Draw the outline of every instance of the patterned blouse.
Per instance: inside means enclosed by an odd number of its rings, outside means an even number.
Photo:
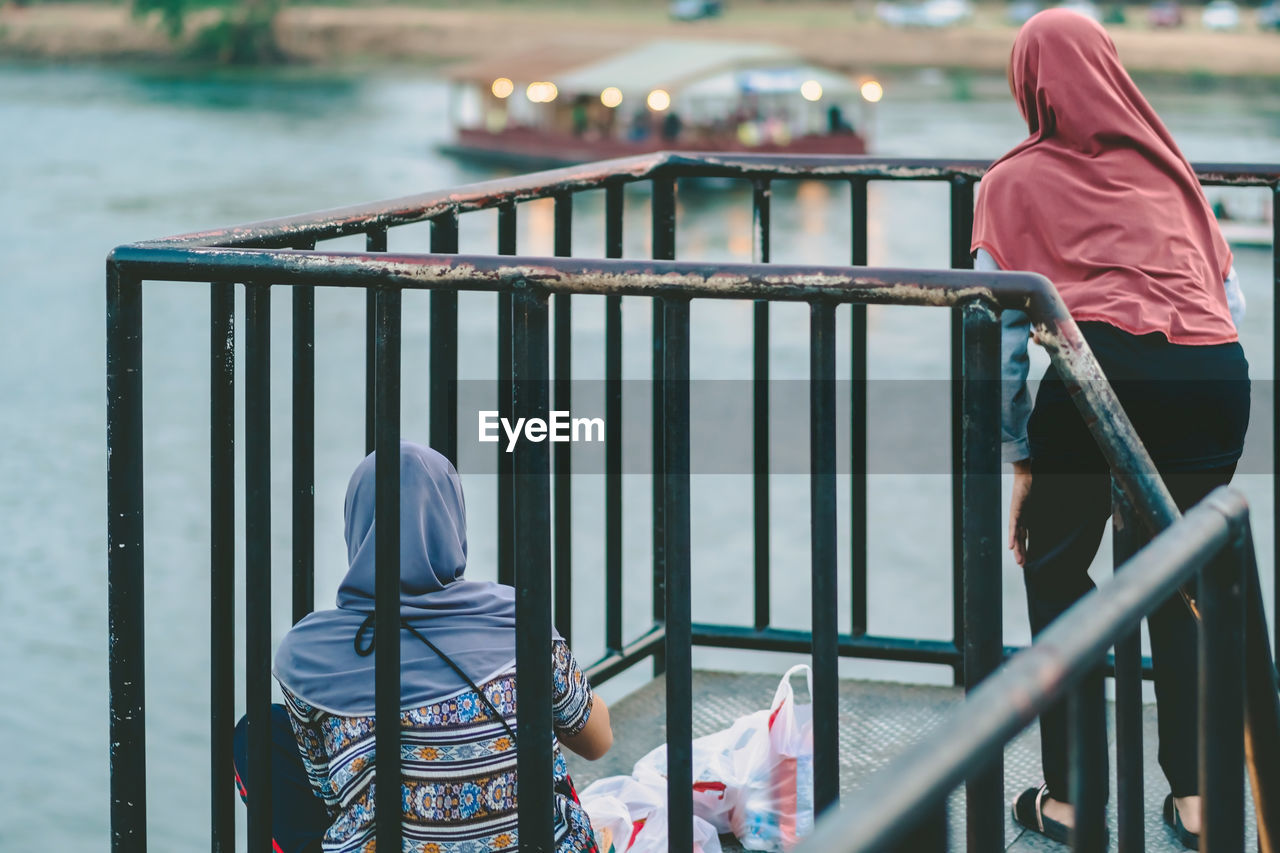
[[[401,712],[403,853],[487,853],[517,849],[516,749],[502,723],[493,718],[475,692],[467,688],[448,698]],[[325,853],[372,853],[375,849],[375,730],[373,717],[343,717],[322,710],[284,689],[285,702],[312,787],[326,803],[332,822],[322,841]],[[593,698],[591,687],[566,644],[558,639],[553,644],[553,722],[556,735],[569,736],[582,732],[590,716]],[[553,741],[556,853],[596,853],[597,849],[587,816],[577,800],[558,742]],[[511,670],[478,686],[513,729],[516,718],[516,678]]]

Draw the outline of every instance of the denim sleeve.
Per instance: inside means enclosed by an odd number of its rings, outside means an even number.
[[[1027,383],[1029,368],[1028,344],[1030,336],[1030,321],[1023,311],[1005,310],[1001,315],[1001,393],[1002,407],[1001,430],[1001,455],[1004,462],[1019,461],[1030,457],[1026,428],[1031,410],[1031,399]],[[989,253],[983,249],[978,249],[975,255],[975,270],[996,271],[999,267]]]
[[[1239,329],[1244,319],[1246,310],[1246,301],[1240,285],[1238,273],[1233,264],[1224,283],[1225,294],[1234,326]]]

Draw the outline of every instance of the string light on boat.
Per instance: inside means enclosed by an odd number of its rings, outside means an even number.
[[[820,83],[816,80],[808,80],[803,83],[800,88],[800,93],[804,99],[811,102],[815,102],[821,99],[823,94],[823,89]]]
[[[620,105],[623,99],[623,93],[616,87],[608,87],[601,92],[600,100],[604,106],[612,109]]]
[[[662,89],[655,89],[648,94],[646,103],[650,109],[656,112],[662,112],[669,108],[671,101],[669,93]]]
[[[512,80],[505,77],[501,77],[494,80],[491,87],[492,94],[499,99],[504,99],[509,97],[514,91],[514,84]]]
[[[544,81],[530,83],[526,90],[527,97],[531,102],[538,103],[549,103],[555,100],[558,95],[558,90],[554,83]]]
[[[860,93],[863,99],[870,103],[877,103],[882,99],[884,92],[883,87],[879,82],[874,79],[868,79],[862,82],[860,89]]]

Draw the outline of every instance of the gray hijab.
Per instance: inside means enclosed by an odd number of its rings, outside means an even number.
[[[409,442],[400,442],[401,505],[400,510],[400,617],[429,639],[478,684],[506,670],[515,659],[515,607],[512,587],[463,579],[467,557],[465,506],[460,479],[450,462],[435,450]],[[346,494],[344,523],[350,568],[339,587],[335,609],[312,613],[287,632],[275,657],[274,674],[282,685],[311,705],[341,716],[361,716],[374,714],[374,670],[377,654],[363,656],[357,652],[355,637],[374,609],[376,529],[375,518],[375,456],[371,453],[355,470]],[[415,708],[452,695],[466,687],[464,680],[410,631],[401,630],[401,708]],[[369,626],[361,640],[365,646],[373,636]]]

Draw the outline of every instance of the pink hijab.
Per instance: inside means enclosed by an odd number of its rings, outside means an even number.
[[[1076,321],[1099,320],[1134,334],[1160,332],[1176,344],[1218,344],[1238,340],[1222,287],[1233,258],[1190,165],[1121,64],[1114,44],[1101,25],[1075,12],[1058,9],[1038,13],[1023,26],[1015,41],[1009,71],[1010,84],[1031,135],[997,161],[982,181],[975,216],[972,249],[986,248],[1002,269],[1034,271],[1053,281]]]

